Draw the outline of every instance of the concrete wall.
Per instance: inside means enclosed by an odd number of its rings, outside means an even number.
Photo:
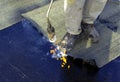
[[[15,23],[20,21],[22,17],[21,18],[21,13],[23,13],[36,8],[44,5],[48,3],[50,0],[0,0],[0,30],[9,26],[13,24],[15,24]]]

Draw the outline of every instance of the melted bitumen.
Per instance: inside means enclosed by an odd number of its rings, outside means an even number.
[[[71,62],[70,60],[69,65],[70,63],[71,67],[70,69],[65,68],[61,68],[61,61],[60,61],[53,59],[49,53],[50,47],[52,44],[40,33],[35,29],[34,29],[32,25],[22,25],[22,22],[20,22],[16,24],[5,29],[0,31],[0,82],[120,82],[120,77],[119,79],[120,73],[120,58],[118,58],[110,63],[106,65],[97,72],[93,71],[95,70],[90,68],[90,67],[83,65],[80,64],[82,63]]]

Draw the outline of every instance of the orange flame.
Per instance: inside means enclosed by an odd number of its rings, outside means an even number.
[[[64,56],[60,57],[62,58],[57,58],[57,60],[61,60],[62,62],[61,66],[63,69],[66,65],[68,69],[70,69],[70,65],[68,65],[67,58]],[[56,48],[51,50],[50,49],[50,54],[55,54],[56,52]],[[67,51],[65,50],[62,51],[64,52],[62,53],[67,54]]]

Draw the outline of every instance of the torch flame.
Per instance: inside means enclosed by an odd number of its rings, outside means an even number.
[[[61,51],[58,45],[57,47],[53,48],[54,47],[50,47],[54,49],[52,49],[50,50],[50,54],[52,54],[52,58],[54,58],[58,60],[61,60],[62,61],[61,66],[63,69],[66,65],[68,69],[70,69],[70,65],[67,65],[68,61],[67,63],[67,53],[65,49]]]

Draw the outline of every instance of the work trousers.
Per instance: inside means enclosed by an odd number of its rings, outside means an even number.
[[[64,0],[64,4],[65,18],[65,25],[67,32],[71,33],[72,34],[76,35],[81,33],[81,21],[85,22],[83,23],[93,24],[96,19],[103,10],[107,1],[108,0]]]

